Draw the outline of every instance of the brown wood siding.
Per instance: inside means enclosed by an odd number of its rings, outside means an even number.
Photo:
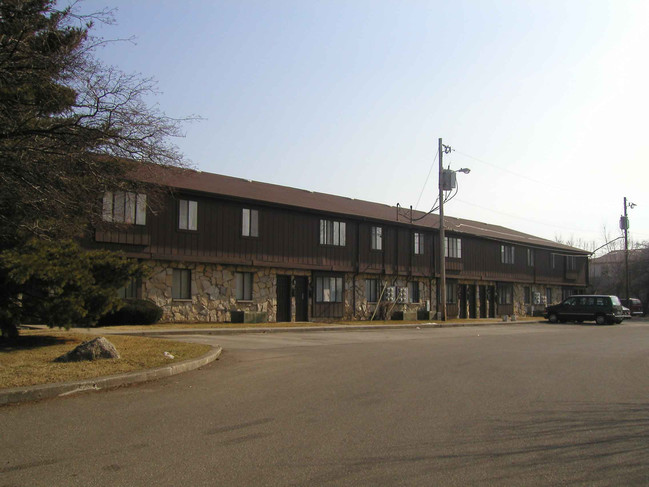
[[[431,277],[435,275],[439,249],[437,232],[433,230],[414,229],[404,224],[390,224],[337,216],[323,216],[313,212],[242,202],[222,198],[180,194],[176,197],[198,202],[198,231],[178,230],[178,200],[169,198],[166,206],[154,214],[149,212],[146,226],[125,226],[97,229],[95,236],[96,242],[116,246],[133,245],[129,254],[144,258],[148,257],[241,265],[271,266],[325,271],[398,274],[406,276]],[[447,232],[448,236],[461,238],[462,259],[447,259],[447,273],[449,278],[512,282],[526,282],[553,285],[583,286],[587,284],[587,258],[578,257],[576,271],[566,271],[564,253],[557,252],[555,269],[551,265],[551,249],[535,249],[535,266],[527,266],[527,246],[514,244],[515,252],[514,264],[501,264],[500,241]],[[320,218],[346,222],[346,246],[319,245]],[[259,211],[259,237],[245,237],[241,235],[243,207]],[[374,225],[383,227],[383,250],[371,250],[371,229]],[[413,235],[416,231],[423,234],[423,255],[414,255]]]

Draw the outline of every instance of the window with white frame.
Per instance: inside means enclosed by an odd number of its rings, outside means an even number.
[[[371,229],[371,250],[382,250],[382,243],[383,239],[382,234],[382,227],[372,226]]]
[[[573,271],[577,270],[577,257],[575,256],[566,256],[566,270]]]
[[[514,246],[510,245],[501,245],[501,263],[508,264],[514,264]]]
[[[373,303],[378,302],[380,288],[378,279],[365,279],[365,288],[366,292],[365,296],[367,301]]]
[[[411,303],[420,303],[420,282],[416,281],[408,282],[408,301]]]
[[[413,250],[415,255],[422,255],[424,252],[424,240],[423,235],[424,234],[415,232],[413,235]]]
[[[527,266],[530,267],[534,267],[535,265],[535,257],[534,250],[532,249],[527,249]]]
[[[172,280],[172,299],[191,299],[191,269],[173,269]]]
[[[242,211],[242,236],[253,237],[259,237],[258,220],[258,210],[243,208]]]
[[[315,279],[316,302],[322,303],[337,302],[343,302],[343,281],[342,277],[321,276]]]
[[[445,237],[445,256],[448,258],[461,258],[461,239],[453,237]]]
[[[507,283],[498,283],[498,304],[504,305],[513,304],[513,284]]]
[[[107,222],[123,223],[141,225],[146,225],[146,216],[147,196],[143,194],[133,192],[115,191],[116,192],[106,191],[103,197],[103,204],[102,219]]]
[[[345,222],[321,219],[320,222],[320,244],[324,245],[346,246],[346,226]]]
[[[197,230],[197,206],[198,206],[196,201],[180,199],[179,202],[179,211],[178,228],[182,230]]]
[[[240,301],[248,301],[252,300],[253,277],[253,273],[247,272],[235,272],[236,295],[236,299]]]

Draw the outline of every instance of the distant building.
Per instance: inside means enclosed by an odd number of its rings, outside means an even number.
[[[614,250],[600,257],[590,259],[589,263],[590,267],[590,276],[593,278],[617,277],[624,267],[625,263],[625,250]],[[629,261],[636,259],[640,256],[639,251],[634,249],[629,249]]]
[[[147,263],[152,268],[148,279],[128,284],[122,295],[151,299],[164,309],[164,321],[290,321],[370,319],[376,312],[431,319],[439,309],[439,216],[360,200],[190,170],[156,168],[136,178],[172,189],[162,208],[154,213],[147,206],[147,195],[119,192],[104,194],[103,224],[96,228],[93,245],[118,250]],[[446,238],[447,312],[449,317],[477,318],[526,313],[584,289],[588,284],[588,252],[565,245],[488,223],[446,217]]]

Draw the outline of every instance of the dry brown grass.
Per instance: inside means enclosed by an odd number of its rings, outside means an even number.
[[[41,331],[23,331],[17,345],[0,347],[0,388],[22,387],[40,384],[72,381],[116,374],[155,367],[199,356],[210,350],[210,346],[145,337],[123,336],[113,335],[105,337],[115,345],[121,356],[121,359],[105,359],[89,362],[55,363],[54,359],[75,347],[79,344],[100,335],[74,332],[45,330]],[[162,354],[167,351],[176,357],[172,360],[167,358]]]

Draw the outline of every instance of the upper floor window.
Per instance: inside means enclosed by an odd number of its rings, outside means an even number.
[[[172,280],[172,299],[191,299],[191,270],[187,269],[173,269]]]
[[[254,210],[245,208],[242,211],[242,236],[255,237],[259,237],[258,222],[258,210]]]
[[[365,296],[367,301],[373,303],[378,302],[379,294],[379,279],[366,279],[365,282],[366,292]]]
[[[534,267],[535,263],[535,259],[534,250],[532,249],[527,249],[527,265],[530,267]]]
[[[371,229],[371,250],[382,250],[382,227],[372,226]]]
[[[448,258],[461,258],[461,239],[453,237],[445,237],[446,248],[445,249],[445,256]]]
[[[346,226],[345,222],[334,221],[330,220],[320,219],[320,245],[327,245],[346,246]]]
[[[577,257],[575,256],[566,256],[566,270],[573,271],[577,270]]]
[[[102,216],[103,220],[109,222],[122,223],[142,225],[146,225],[146,206],[147,204],[146,195],[132,192],[117,191],[113,192],[108,191],[104,193],[103,202],[103,209]]]
[[[551,265],[552,269],[555,269],[557,266],[557,255],[553,253],[551,255]]]
[[[501,245],[501,263],[508,264],[514,264],[514,246],[508,245]]]
[[[315,287],[316,293],[316,302],[343,302],[343,281],[342,277],[330,277],[316,277]]]
[[[181,199],[179,202],[179,211],[178,228],[184,230],[197,230],[197,201],[185,200]]]
[[[414,247],[413,248],[414,254],[419,255],[423,254],[424,252],[424,237],[422,233],[417,233],[417,232],[413,234],[413,243]]]
[[[236,300],[244,300],[248,301],[252,300],[253,278],[253,273],[247,272],[235,272],[236,290]]]

